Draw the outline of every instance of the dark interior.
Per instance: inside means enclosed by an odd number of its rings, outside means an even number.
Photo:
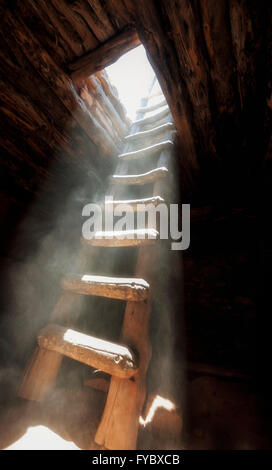
[[[176,186],[175,201],[191,204],[191,242],[188,250],[168,254],[156,287],[157,294],[152,312],[153,354],[148,375],[147,393],[165,396],[176,403],[182,416],[182,429],[175,435],[173,426],[162,420],[157,434],[147,428],[139,431],[138,448],[221,449],[266,449],[271,447],[271,388],[270,383],[271,337],[271,270],[272,263],[270,211],[272,179],[271,154],[272,104],[271,43],[272,3],[258,0],[136,0],[46,0],[1,0],[0,5],[0,110],[1,120],[0,141],[1,163],[0,188],[1,252],[0,365],[0,446],[4,449],[22,436],[29,425],[43,424],[81,448],[97,448],[92,440],[105,400],[105,393],[81,386],[89,373],[88,367],[65,357],[55,391],[43,407],[38,404],[29,405],[16,394],[24,370],[34,348],[38,332],[47,322],[61,292],[60,281],[67,270],[76,271],[82,224],[82,207],[87,201],[102,200],[108,188],[108,176],[114,172],[130,123],[102,65],[86,78],[74,79],[71,71],[79,59],[94,51],[99,55],[101,45],[133,28],[139,35],[113,51],[109,61],[117,60],[123,52],[141,42],[146,50],[170,109],[177,132],[173,168]],[[119,335],[121,300],[95,298],[80,300],[79,330],[90,329],[95,334],[115,340]],[[134,248],[129,248],[127,257],[115,250],[114,275],[132,275],[136,254]],[[111,254],[102,251],[97,271],[104,273]]]

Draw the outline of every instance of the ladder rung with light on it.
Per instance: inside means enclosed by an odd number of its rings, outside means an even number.
[[[61,281],[62,288],[69,291],[77,294],[98,296],[121,300],[138,302],[146,300],[149,294],[149,284],[144,279],[138,278],[132,278],[110,277],[97,275],[87,274],[82,275],[78,274],[72,274]]]
[[[154,114],[150,116],[144,117],[138,120],[133,122],[133,124],[142,125],[152,124],[166,116],[170,113],[170,111],[168,107],[165,107],[165,109],[161,110],[155,114]]]
[[[168,169],[165,167],[160,167],[147,172],[142,174],[132,175],[118,175],[118,174],[110,176],[110,182],[114,184],[129,185],[142,185],[152,183],[164,178],[168,175]]]
[[[69,328],[54,324],[50,324],[42,329],[38,335],[37,341],[38,345],[27,370],[26,371],[18,393],[20,397],[30,400],[43,401],[55,385],[63,356],[66,356],[96,369],[102,370],[106,373],[119,379],[129,379],[136,374],[138,370],[136,357],[134,352],[130,349],[122,344],[108,341],[73,330]]]
[[[97,369],[101,370],[111,375],[122,378],[129,378],[137,372],[136,358],[134,353],[126,346],[108,341],[67,328],[59,325],[50,324],[40,331],[37,339],[39,347],[59,353]]]
[[[137,160],[137,159],[150,156],[167,149],[173,146],[173,142],[170,140],[166,140],[161,142],[160,142],[142,149],[130,152],[123,153],[119,155],[119,158],[125,160]]]
[[[120,200],[106,201],[104,205],[102,207],[105,211],[110,208],[114,211],[117,207],[121,210],[128,210],[128,208],[132,209],[133,212],[136,212],[145,211],[147,206],[149,205],[153,205],[155,207],[159,205],[160,204],[165,202],[163,198],[159,196],[152,196],[152,197],[140,199],[124,200]]]
[[[144,97],[142,98],[145,100],[149,100],[153,98],[155,98],[159,96],[162,96],[163,94],[162,90],[160,89],[156,91],[155,91]]]
[[[87,245],[93,246],[108,247],[141,246],[152,245],[158,240],[159,236],[159,232],[154,229],[135,229],[137,230],[107,231],[96,231],[90,239],[82,238],[82,242]]]
[[[154,137],[154,136],[163,134],[167,131],[174,131],[174,126],[172,122],[168,122],[161,125],[157,126],[145,131],[141,131],[131,134],[130,134],[125,137],[125,141],[129,143],[132,142],[142,140],[146,140],[146,139]]]
[[[156,104],[144,107],[141,107],[137,109],[137,113],[145,113],[143,114],[154,111],[162,107],[167,105],[167,103],[165,99],[164,100]]]

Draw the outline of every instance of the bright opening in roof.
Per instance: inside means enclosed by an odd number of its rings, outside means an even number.
[[[154,77],[154,72],[147,58],[144,47],[141,45],[125,54],[117,61],[113,64],[106,68],[111,83],[117,88],[120,100],[126,108],[128,117],[132,120],[135,120],[136,114],[136,110],[139,106],[141,98],[147,94],[148,94],[148,89]]]

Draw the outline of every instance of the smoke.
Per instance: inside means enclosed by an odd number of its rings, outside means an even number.
[[[85,204],[102,200],[107,186],[106,179],[110,171],[110,166],[98,165],[96,170],[73,162],[68,165],[56,165],[51,170],[52,179],[46,182],[35,201],[29,207],[15,233],[8,260],[2,264],[1,274],[2,290],[0,327],[1,335],[0,346],[1,358],[0,381],[0,405],[13,401],[25,367],[35,347],[37,335],[40,329],[48,323],[50,315],[61,293],[60,284],[62,278],[68,273],[81,271],[81,260],[79,254],[82,250],[80,239],[82,227],[82,209]],[[147,393],[157,393],[181,407],[185,407],[185,398],[181,393],[183,378],[182,373],[183,367],[182,360],[184,337],[180,337],[180,332],[184,332],[182,323],[183,311],[181,287],[183,283],[180,253],[172,251],[167,242],[161,245],[157,284],[154,293],[154,305],[151,317],[150,332],[153,353],[148,376]],[[91,369],[65,358],[60,371],[56,390],[53,390],[45,408],[39,408],[35,419],[45,419],[42,409],[46,411],[46,416],[52,414],[52,410],[62,410],[58,416],[59,422],[64,419],[67,412],[71,419],[68,426],[72,426],[86,415],[88,407],[95,407],[97,397],[88,391],[85,400],[83,410],[80,399],[74,401],[75,391],[82,387],[83,379],[91,375]],[[125,305],[122,301],[82,296],[74,311],[71,305],[71,326],[81,331],[114,341],[119,339]],[[137,258],[137,248],[119,248],[91,249],[83,251],[86,262],[84,270],[91,273],[107,275],[133,276]],[[144,188],[132,188],[129,197],[145,197],[152,188],[148,186]],[[141,161],[138,171],[148,171],[155,166],[156,159],[152,157],[145,163]],[[100,401],[98,416],[102,412],[105,396]],[[92,421],[97,424],[97,415]],[[135,163],[131,171],[137,167]],[[174,200],[178,197],[175,193]]]

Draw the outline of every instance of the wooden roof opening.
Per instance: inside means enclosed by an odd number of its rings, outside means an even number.
[[[107,176],[112,174],[129,126],[125,111],[107,77],[105,68],[139,44],[143,44],[170,109],[177,130],[176,175],[183,202],[191,204],[191,246],[183,254],[185,302],[187,329],[178,323],[183,314],[178,311],[177,330],[186,331],[188,360],[191,377],[188,396],[192,397],[193,445],[206,447],[223,445],[240,446],[242,434],[247,445],[267,448],[272,438],[256,435],[271,414],[271,389],[268,372],[271,362],[269,313],[271,309],[271,230],[269,222],[272,182],[272,2],[257,0],[0,0],[0,117],[1,121],[0,142],[1,170],[0,174],[1,274],[3,301],[1,305],[1,352],[6,360],[0,397],[8,400],[16,377],[23,367],[27,355],[54,299],[54,288],[60,280],[42,274],[47,268],[49,258],[62,266],[73,265],[73,258],[63,244],[64,236],[73,239],[68,227],[77,228],[81,223],[82,202],[105,189]],[[261,319],[261,343],[258,370],[261,393],[255,401],[263,405],[263,415],[247,416],[245,409],[251,410],[252,400],[246,393],[229,390],[227,381],[255,379],[256,352],[255,337],[257,318]],[[144,170],[139,180],[152,181],[159,173]],[[58,215],[71,204],[73,198],[73,208],[58,226]],[[183,300],[182,289],[178,288],[169,297]],[[201,407],[198,400],[207,403],[208,414]],[[209,427],[212,438],[205,441],[205,432]],[[139,135],[128,136],[128,142],[136,141]],[[165,168],[160,168],[159,174],[165,175]],[[125,180],[117,174],[121,186]],[[231,406],[237,402],[237,414]],[[171,268],[179,265],[174,258]],[[132,175],[134,185],[140,181]],[[177,362],[177,371],[184,367]],[[162,131],[159,125],[153,133]],[[220,376],[228,379],[222,384]]]
[[[123,29],[123,30],[107,40],[95,49],[85,54],[68,65],[70,76],[74,81],[80,80],[86,78],[94,73],[102,70],[113,63],[123,54],[140,45],[140,40],[135,27],[128,26]]]
[[[155,76],[154,71],[147,57],[144,46],[141,44],[135,48],[126,53],[121,55],[117,61],[105,68],[105,72],[107,73],[109,80],[116,90],[120,100],[126,109],[128,118],[132,121],[136,121],[136,115],[140,107],[140,103],[144,96],[148,96],[148,91]],[[158,100],[162,101],[164,96],[159,96]],[[158,89],[160,88],[156,80],[156,85]]]

